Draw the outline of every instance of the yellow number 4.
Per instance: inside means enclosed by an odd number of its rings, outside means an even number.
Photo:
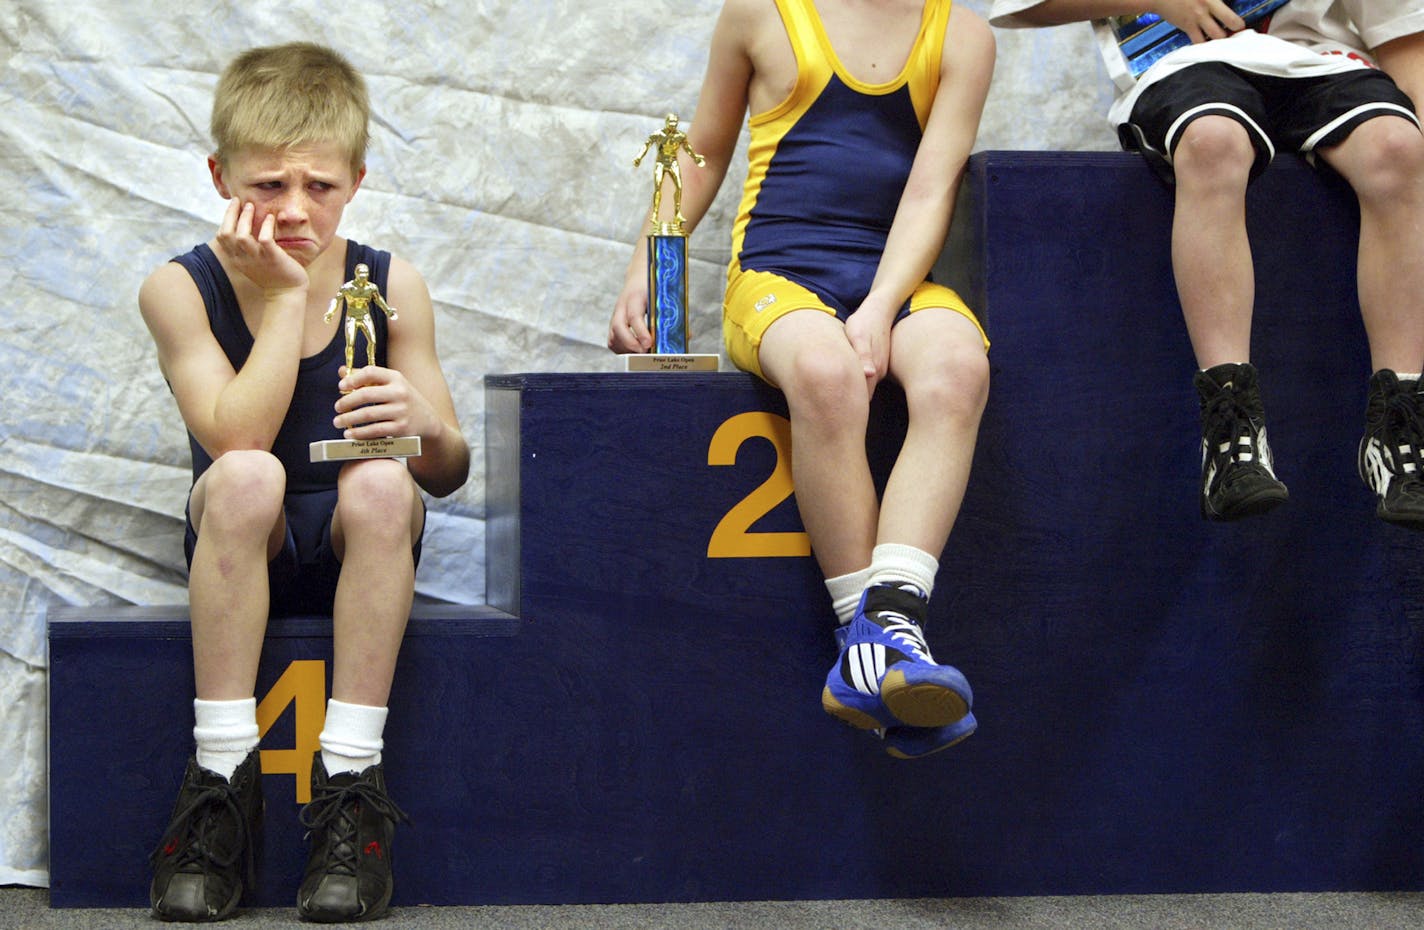
[[[296,802],[303,804],[310,801],[311,770],[314,752],[319,748],[319,735],[324,725],[325,696],[325,662],[321,660],[296,660],[290,664],[257,706],[256,713],[260,734],[264,736],[289,705],[294,707],[295,739],[292,749],[261,749],[261,767],[264,774],[294,774],[296,781]]]

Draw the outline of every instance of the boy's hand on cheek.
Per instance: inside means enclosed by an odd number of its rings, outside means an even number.
[[[255,208],[252,203],[241,203],[235,198],[230,201],[218,233],[217,240],[238,271],[267,293],[307,288],[308,278],[305,268],[282,248],[275,240],[275,217],[268,213],[258,230],[252,230]]]

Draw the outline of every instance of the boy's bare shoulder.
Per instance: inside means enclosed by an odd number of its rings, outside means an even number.
[[[411,262],[393,253],[389,265],[385,298],[401,315],[402,324],[408,321],[407,310],[411,313],[410,320],[430,317],[433,311],[429,288],[424,278]]]
[[[779,14],[774,0],[725,0],[721,15],[724,24],[731,27],[745,39],[749,40],[758,36],[765,30],[772,28],[779,31],[784,31]]]
[[[140,286],[139,295],[140,309],[145,315],[159,311],[178,302],[190,302],[200,298],[197,288],[186,268],[173,261],[166,261],[149,273]]]
[[[961,3],[956,3],[951,7],[947,32],[948,38],[979,43],[986,42],[992,44],[994,40],[993,33],[988,22],[979,14]]]
[[[991,62],[997,48],[993,31],[987,21],[977,13],[957,2],[951,9],[945,37],[946,46],[952,48],[960,55],[968,55],[979,58],[987,55]],[[952,63],[955,56],[946,56],[945,65]]]
[[[398,255],[392,254],[388,271],[388,280],[391,290],[402,290],[413,287],[423,289],[427,288],[424,278],[417,268],[409,261]]]

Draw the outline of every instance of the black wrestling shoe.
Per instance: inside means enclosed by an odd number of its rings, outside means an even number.
[[[1383,520],[1416,529],[1424,529],[1424,456],[1420,453],[1424,440],[1424,399],[1415,380],[1401,381],[1393,371],[1382,369],[1374,374],[1369,383],[1365,432],[1358,450],[1358,470],[1362,479],[1378,497],[1376,515]]]
[[[235,911],[245,890],[255,881],[257,851],[260,847],[263,805],[259,753],[254,749],[227,781],[190,758],[172,817],[161,844],[150,858],[154,873],[150,893],[153,916],[166,921],[208,922],[224,919]]]
[[[1267,438],[1256,370],[1249,363],[1216,366],[1195,376],[1194,383],[1200,395],[1203,439],[1201,511],[1204,518],[1215,521],[1227,521],[1265,512],[1288,500],[1288,492],[1284,484],[1276,478]]]
[[[328,776],[319,751],[312,768],[312,800],[301,810],[300,821],[307,827],[311,848],[297,903],[300,918],[318,922],[360,921],[378,917],[387,912],[393,886],[391,847],[397,821],[410,821],[387,795],[382,765],[376,764],[358,774],[344,773]]]

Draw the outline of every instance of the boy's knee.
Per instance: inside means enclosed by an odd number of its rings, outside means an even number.
[[[343,468],[338,479],[338,508],[344,525],[348,528],[361,525],[399,529],[408,524],[410,513],[415,501],[415,490],[408,470],[402,461],[393,459],[372,459],[349,463]]]
[[[781,385],[793,410],[801,416],[810,415],[829,420],[838,419],[847,414],[868,407],[866,380],[857,356],[851,352],[826,353],[811,351],[799,352],[792,364],[790,377]]]
[[[249,512],[274,515],[281,507],[286,488],[286,473],[281,461],[268,452],[259,450],[236,450],[222,454],[212,463],[204,474],[205,494],[204,514]]]
[[[1364,134],[1352,183],[1362,200],[1375,200],[1387,204],[1416,200],[1424,183],[1424,137],[1413,123],[1403,119],[1379,118],[1366,123],[1356,131]]]
[[[937,363],[913,382],[905,385],[907,403],[912,416],[926,413],[951,419],[976,421],[981,416],[987,401],[989,386],[990,368],[987,356],[982,350],[964,349],[945,353]]]
[[[1182,132],[1173,154],[1173,168],[1179,181],[1212,181],[1222,183],[1244,184],[1258,155],[1244,126],[1235,120],[1225,116],[1207,115],[1198,118],[1189,123]]]

